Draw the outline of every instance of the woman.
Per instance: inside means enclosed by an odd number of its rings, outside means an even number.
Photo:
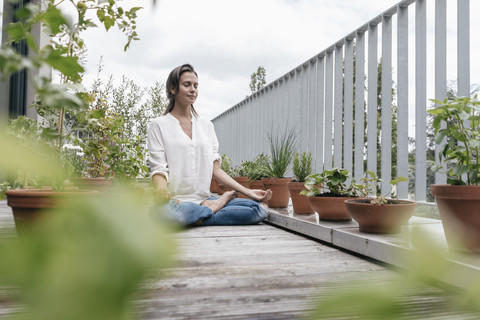
[[[221,158],[218,152],[218,141],[211,121],[199,118],[193,104],[198,96],[198,77],[192,65],[186,64],[174,69],[169,75],[166,85],[167,97],[169,102],[164,115],[152,121],[149,128],[148,138],[149,158],[153,185],[159,202],[168,201],[167,205],[159,208],[170,218],[184,225],[241,225],[258,223],[267,217],[267,207],[265,203],[271,196],[271,191],[249,189],[241,185],[225,173],[220,167]],[[226,192],[220,197],[211,197],[209,190],[212,176],[219,182],[235,190]],[[237,191],[253,199],[235,199]]]

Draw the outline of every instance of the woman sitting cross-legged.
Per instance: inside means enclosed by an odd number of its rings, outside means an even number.
[[[153,120],[150,125],[147,139],[149,152],[149,159],[153,184],[157,203],[166,203],[155,207],[153,211],[163,212],[167,217],[185,226],[194,225],[245,225],[258,223],[266,218],[268,214],[266,202],[271,198],[271,190],[248,189],[238,183],[221,169],[220,164],[221,158],[218,152],[218,141],[211,121],[200,118],[193,106],[198,94],[198,75],[190,64],[185,64],[174,69],[167,78],[166,89],[169,102],[164,115]],[[220,197],[212,197],[210,193],[210,185],[212,177],[221,183],[234,190],[226,192]],[[235,198],[237,192],[240,192],[254,200]]]

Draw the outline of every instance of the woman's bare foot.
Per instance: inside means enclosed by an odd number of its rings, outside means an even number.
[[[231,200],[236,196],[237,192],[233,190],[232,191],[228,191],[224,193],[221,197],[215,200],[206,200],[201,203],[201,205],[205,206],[211,209],[214,214],[224,207]]]

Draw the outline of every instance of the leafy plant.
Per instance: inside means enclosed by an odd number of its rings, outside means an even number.
[[[312,157],[311,152],[307,153],[308,152],[304,152],[301,154],[297,152],[294,156],[293,161],[292,170],[297,182],[305,182],[307,176],[311,175],[313,170],[312,165]]]
[[[294,127],[288,131],[286,130],[282,133],[276,132],[275,134],[271,132],[268,136],[270,146],[270,150],[271,154],[269,160],[266,164],[268,171],[268,176],[274,178],[280,178],[285,177],[287,172],[290,167],[294,154],[297,148],[297,144],[295,131]]]
[[[233,169],[233,176],[244,176],[249,178],[249,180],[259,180],[263,178],[268,176],[268,168],[267,170],[268,157],[263,154],[259,154],[251,161],[242,161],[241,164]]]
[[[442,172],[446,174],[447,178],[447,183],[454,185],[476,185],[480,183],[480,107],[480,103],[475,95],[475,98],[466,97],[447,99],[443,101],[433,100],[438,106],[427,111],[434,116],[433,124],[435,135],[436,144],[445,143],[438,155],[439,165],[431,163],[433,172]],[[466,181],[462,178],[462,174],[466,176]],[[442,167],[443,163],[447,167]]]
[[[300,191],[302,195],[311,196],[322,196],[345,197],[354,197],[359,195],[360,191],[358,187],[352,179],[350,183],[346,182],[350,177],[350,173],[345,169],[334,168],[330,170],[326,170],[319,174],[310,175],[306,178],[305,187],[307,190]]]
[[[382,195],[380,191],[380,185],[382,181],[374,172],[367,170],[366,173],[368,175],[361,179],[362,184],[356,186],[361,190],[362,196],[367,197],[368,195],[375,194],[375,197],[369,202],[373,204],[383,205],[389,203],[387,196],[392,193],[393,189],[398,183],[403,182],[408,182],[408,178],[401,176],[389,181],[391,187],[388,193]]]
[[[48,128],[38,127],[36,121],[26,117],[22,116],[15,119],[11,120],[4,139],[14,141],[17,143],[16,147],[20,150],[36,150],[36,154],[35,159],[51,163],[57,170],[43,170],[44,167],[37,167],[33,170],[28,166],[15,162],[12,164],[18,166],[9,183],[11,188],[20,188],[49,186],[55,189],[62,189],[64,186],[64,181],[68,179],[73,170],[73,166],[69,162],[67,158],[63,157],[58,149],[51,143],[50,132]]]
[[[220,165],[222,170],[229,175],[232,176],[232,160],[225,154],[222,155],[221,165]]]
[[[66,140],[66,128],[65,119],[73,118],[75,114],[87,106],[89,97],[80,85],[84,71],[82,64],[86,49],[80,33],[96,26],[89,14],[95,14],[107,31],[114,26],[127,35],[127,48],[132,40],[137,40],[138,36],[136,32],[136,12],[142,8],[136,7],[126,10],[119,6],[117,1],[97,1],[93,0],[79,1],[49,0],[36,3],[30,3],[19,7],[15,14],[19,21],[9,25],[7,29],[8,38],[2,45],[0,49],[0,73],[5,80],[14,73],[25,70],[35,90],[36,100],[35,104],[38,114],[42,116],[43,120],[38,126],[38,138],[34,138],[35,142],[45,142],[55,147],[57,152],[49,151],[52,161],[67,170],[73,171],[72,166],[65,162],[66,157],[62,157],[63,145]],[[35,41],[35,35],[40,24],[52,38],[48,44],[41,46]],[[51,79],[39,76],[36,71],[40,68],[51,68],[57,73],[60,83],[53,83]],[[53,188],[58,189],[63,186],[63,182],[68,175],[47,177]],[[60,6],[69,6],[77,15],[76,22],[72,23],[70,19],[60,10]],[[29,56],[24,56],[14,50],[12,46],[23,41],[27,45]],[[39,172],[24,172],[25,180],[38,180]],[[24,131],[25,135],[34,131]],[[50,148],[41,148],[46,151]]]
[[[253,162],[251,161],[242,161],[240,165],[237,166],[232,169],[232,175],[236,177],[247,177],[250,168],[249,168]]]
[[[165,87],[157,83],[154,87],[142,88],[124,76],[118,87],[115,83],[111,75],[108,81],[104,83],[98,76],[89,92],[90,102],[88,109],[82,112],[77,113],[78,128],[74,132],[77,142],[84,151],[84,158],[88,170],[83,174],[88,177],[113,176],[114,183],[131,184],[138,178],[148,176],[148,169],[144,156],[147,152],[146,139],[148,122],[162,114],[166,104],[161,92]],[[102,66],[100,62],[98,73],[102,72]]]

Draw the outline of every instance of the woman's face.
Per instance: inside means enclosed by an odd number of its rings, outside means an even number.
[[[197,97],[198,93],[198,79],[194,72],[184,72],[180,77],[178,92],[175,92],[175,89],[172,89],[172,91],[175,95],[175,103],[181,105],[192,105],[195,101]]]

